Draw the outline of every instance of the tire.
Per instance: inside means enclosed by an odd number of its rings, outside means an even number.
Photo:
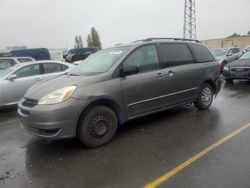
[[[231,84],[233,84],[233,79],[225,79],[226,83]]]
[[[105,106],[94,106],[94,107],[87,111],[86,115],[83,117],[79,124],[78,131],[78,137],[83,144],[89,147],[95,148],[103,145],[111,141],[115,134],[118,126],[118,123],[116,115],[111,109]]]
[[[213,100],[214,92],[212,86],[209,84],[206,83],[202,85],[199,91],[196,101],[194,103],[195,106],[200,110],[208,109],[211,105]]]

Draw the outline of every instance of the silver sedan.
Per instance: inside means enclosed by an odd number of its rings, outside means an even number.
[[[32,86],[37,83],[48,79],[67,72],[70,68],[76,66],[71,64],[58,61],[39,61],[26,64],[18,64],[14,66],[4,70],[0,70],[0,106],[6,106],[10,105],[17,104],[19,100],[23,97],[26,91]]]

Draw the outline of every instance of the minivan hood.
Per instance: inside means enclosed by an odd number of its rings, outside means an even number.
[[[26,93],[24,97],[24,98],[35,99],[33,100],[38,100],[47,95],[59,89],[69,86],[77,85],[84,80],[86,80],[91,76],[76,76],[62,75],[51,79],[37,84],[29,89]]]
[[[228,64],[229,67],[250,67],[250,60],[237,60],[233,62]]]

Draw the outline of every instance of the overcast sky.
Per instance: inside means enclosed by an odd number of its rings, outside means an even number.
[[[128,43],[135,40],[150,37],[182,37],[183,33],[184,4],[184,0],[0,0],[0,48],[4,48],[8,46],[25,45],[29,47],[68,48],[73,47],[74,35],[82,35],[85,39],[90,29],[93,25],[99,33],[104,47],[109,47],[119,43]],[[197,35],[199,39],[205,39],[225,37],[234,33],[246,34],[250,29],[250,0],[196,0]]]

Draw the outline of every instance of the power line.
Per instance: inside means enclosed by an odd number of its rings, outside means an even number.
[[[196,22],[195,5],[195,0],[185,0],[184,17],[184,23],[183,34],[183,38],[192,39],[196,39]]]

